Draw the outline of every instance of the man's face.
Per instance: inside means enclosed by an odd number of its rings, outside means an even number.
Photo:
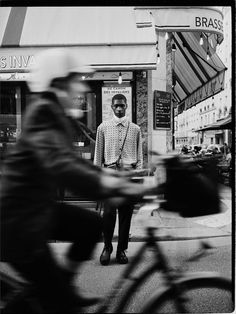
[[[116,117],[120,118],[124,117],[126,112],[127,106],[126,102],[124,101],[126,100],[120,99],[115,99],[114,102],[111,107],[112,107],[112,109]]]

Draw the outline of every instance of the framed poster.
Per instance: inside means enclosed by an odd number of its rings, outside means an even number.
[[[171,127],[171,93],[166,92],[162,91],[154,91],[154,104],[153,108],[154,112],[153,113],[154,125],[154,129],[170,129]]]
[[[132,87],[127,85],[121,86],[113,84],[110,85],[102,87],[102,121],[110,120],[113,116],[113,112],[111,108],[112,98],[115,94],[122,94],[126,97],[128,106],[126,111],[126,115],[129,120],[132,121]]]

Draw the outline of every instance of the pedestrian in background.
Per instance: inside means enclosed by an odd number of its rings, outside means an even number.
[[[100,124],[97,131],[94,160],[94,165],[103,166],[107,168],[112,168],[118,170],[127,170],[142,169],[143,164],[142,141],[140,127],[129,121],[126,116],[127,100],[125,96],[121,94],[113,95],[111,107],[114,113],[113,118]],[[118,229],[118,241],[116,255],[116,259],[118,263],[123,264],[129,263],[125,252],[128,248],[129,234],[134,204],[124,206],[118,206],[118,213],[119,222]],[[110,256],[113,250],[112,240],[116,221],[116,207],[111,206],[105,202],[104,204],[103,219],[104,248],[100,257],[100,261],[102,265],[108,265],[110,261]]]
[[[224,143],[224,144],[223,148],[224,146],[223,153],[225,160],[226,158],[226,157],[229,151],[230,150],[228,145],[226,144],[228,143]]]

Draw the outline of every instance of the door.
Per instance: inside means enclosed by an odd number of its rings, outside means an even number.
[[[80,121],[82,125],[82,132],[77,134],[74,142],[74,146],[77,153],[79,157],[86,159],[92,163],[93,162],[95,146],[97,128],[102,121],[102,112],[101,95],[101,91],[102,81],[90,81],[89,84],[92,90],[86,94],[86,100],[89,105],[85,108],[84,117]],[[67,190],[63,188],[59,190],[59,199],[73,199],[84,200],[80,196]]]

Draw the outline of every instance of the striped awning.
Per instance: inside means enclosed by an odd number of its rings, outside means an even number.
[[[16,48],[21,48],[23,52],[27,54],[27,48],[29,52],[28,55],[37,50],[47,47],[56,47],[60,46],[73,47],[78,54],[82,56],[84,61],[97,69],[125,69],[129,68],[140,69],[156,69],[156,40],[154,27],[141,29],[136,27],[135,15],[133,7],[74,7],[2,7],[0,10],[0,53],[4,57]]]
[[[224,89],[224,76],[226,68],[213,47],[206,45],[207,39],[204,40],[204,45],[200,46],[199,42],[201,33],[197,32],[177,32],[173,34],[173,42],[176,46],[173,69],[173,92],[175,101],[178,105],[178,113],[180,113],[184,110],[188,109],[207,98],[212,96]],[[209,58],[207,61],[207,51],[209,48]]]
[[[222,42],[224,37],[223,26],[223,16],[221,7],[207,6],[139,6],[135,8],[137,27],[143,28],[147,28],[154,24],[158,36],[168,34],[169,40],[167,45],[176,45],[176,51],[172,53],[173,61],[173,79],[172,77],[174,101],[179,113],[193,106],[207,98],[221,91],[224,87],[224,73],[226,69],[216,52],[216,46]],[[204,43],[200,46],[200,37],[201,35]],[[209,58],[207,58],[207,52],[209,48]]]

